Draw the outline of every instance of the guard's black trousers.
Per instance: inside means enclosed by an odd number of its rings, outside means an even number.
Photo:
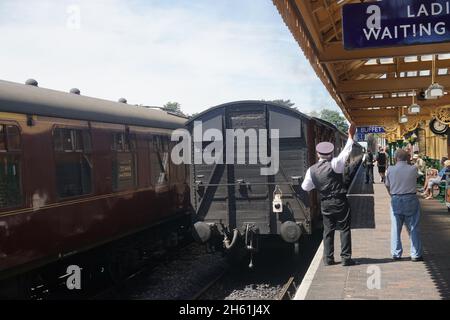
[[[330,215],[323,215],[324,232],[323,236],[324,242],[324,259],[329,261],[334,259],[334,241],[335,231],[338,230],[340,231],[341,246],[341,257],[343,260],[350,259],[352,255],[351,230],[351,213],[349,208],[348,208],[340,213],[334,213]]]

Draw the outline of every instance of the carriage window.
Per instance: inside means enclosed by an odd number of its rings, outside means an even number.
[[[13,125],[4,125],[0,124],[0,152],[5,152],[20,151],[21,149],[21,144],[20,131],[18,127]]]
[[[113,143],[112,148],[115,153],[113,160],[113,189],[117,191],[120,190],[133,189],[136,185],[136,158],[135,154],[136,146],[136,139],[134,135],[123,133],[115,133],[113,136]]]
[[[55,152],[57,187],[58,197],[63,198],[85,195],[92,193],[92,170],[91,147],[90,131],[85,130],[62,128],[56,128],[53,133]]]
[[[298,116],[285,114],[278,112],[270,111],[270,130],[275,130],[273,129],[279,130],[280,139],[287,138],[302,138],[302,132],[301,121]]]
[[[91,152],[91,144],[89,131],[83,130],[73,129],[59,128],[54,129],[54,140],[55,150],[61,152]]]
[[[0,208],[13,207],[21,204],[22,200],[22,195],[20,177],[21,146],[20,139],[20,129],[16,126],[0,124]]]
[[[153,136],[153,138],[150,142],[150,153],[151,175],[151,179],[152,185],[156,186],[160,186],[164,185],[168,183],[168,176],[169,154],[169,138],[166,136]]]

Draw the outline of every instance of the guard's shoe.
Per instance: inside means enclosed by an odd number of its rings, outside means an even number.
[[[357,264],[356,263],[353,259],[343,259],[341,263],[343,267],[344,265],[345,267],[349,266],[353,266]]]
[[[403,258],[394,256],[391,258],[395,261],[399,261]]]
[[[323,262],[325,266],[331,266],[336,264],[334,259],[324,259]]]
[[[416,262],[420,262],[424,261],[423,257],[421,256],[422,257],[412,258],[411,257],[411,261]]]

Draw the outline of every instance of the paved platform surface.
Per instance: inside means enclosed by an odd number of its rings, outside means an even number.
[[[404,250],[404,259],[395,262],[391,259],[390,248],[390,198],[386,189],[380,182],[378,174],[376,174],[376,184],[364,185],[364,173],[361,169],[349,195],[353,213],[352,230],[353,244],[353,256],[358,265],[350,267],[343,267],[339,264],[334,266],[324,266],[322,262],[323,252],[323,246],[319,249],[296,295],[297,300],[376,300],[431,300],[450,299],[450,216],[445,205],[433,200],[421,200],[422,209],[421,230],[424,249],[425,262],[412,262],[409,257],[410,251],[410,245],[408,233],[404,227],[402,235]],[[335,255],[336,261],[340,262],[340,247],[339,232],[336,236]]]

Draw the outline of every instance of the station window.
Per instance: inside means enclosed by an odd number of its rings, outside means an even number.
[[[114,133],[113,136],[112,149],[115,154],[113,158],[113,189],[116,191],[131,189],[136,186],[136,157],[135,153],[136,149],[136,137],[128,133]]]
[[[21,177],[20,169],[21,157],[21,142],[20,131],[17,126],[0,124],[0,208],[13,207],[22,204]]]
[[[65,128],[56,128],[53,134],[55,153],[56,168],[57,190],[59,198],[66,198],[84,195],[92,193],[92,170],[91,143],[91,139],[89,131],[85,130]]]
[[[169,155],[169,136],[153,136],[150,142],[150,153],[151,175],[151,179],[152,185],[157,186],[161,186],[165,185],[169,182],[168,179]]]

